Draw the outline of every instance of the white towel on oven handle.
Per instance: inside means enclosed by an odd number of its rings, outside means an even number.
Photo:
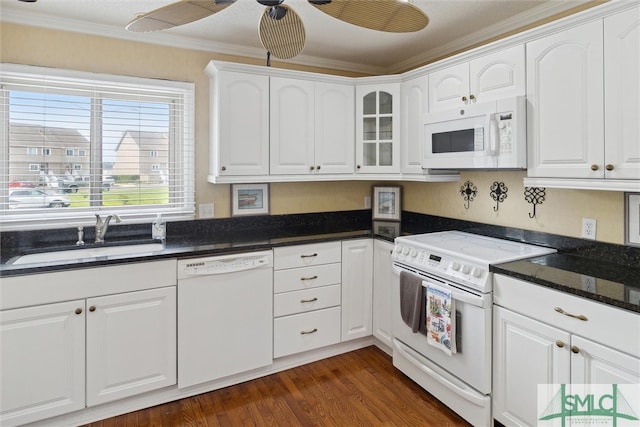
[[[426,312],[427,342],[432,345],[438,348],[448,355],[456,353],[456,331],[455,300],[450,290],[432,283],[424,282],[426,289],[426,299],[425,297]]]

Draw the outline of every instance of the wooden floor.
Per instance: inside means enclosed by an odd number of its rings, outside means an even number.
[[[90,424],[91,427],[151,426],[279,426],[425,426],[469,426],[466,422],[393,367],[391,357],[372,345],[366,348],[316,362],[237,385]]]

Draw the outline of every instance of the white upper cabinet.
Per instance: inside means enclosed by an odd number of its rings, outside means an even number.
[[[529,177],[584,179],[583,188],[609,188],[614,179],[622,183],[620,189],[636,189],[640,174],[640,127],[638,119],[640,115],[640,18],[637,8],[575,27],[527,44],[528,90],[529,109],[528,116]]]
[[[356,173],[400,173],[400,83],[385,83],[356,86]]]
[[[355,90],[352,84],[340,84],[320,82],[315,82],[315,156],[316,172],[336,174],[352,174],[354,170],[355,142]]]
[[[270,139],[270,169],[272,174],[292,174],[296,175],[323,174],[353,174],[354,164],[354,90],[352,85],[331,83],[271,76],[270,112],[271,116]]]
[[[528,176],[545,177],[604,178],[603,73],[603,56],[602,21],[598,20],[545,37],[527,44],[528,144]]]
[[[270,111],[271,115],[270,142],[271,140],[270,152],[271,174],[306,174],[315,172],[314,153],[314,83],[310,81],[271,77]]]
[[[206,70],[211,76],[211,100],[210,104],[211,130],[211,176],[249,176],[269,174],[269,76],[222,70],[216,70],[212,64]]]
[[[484,102],[514,96],[525,95],[525,50],[524,45],[517,45],[500,51],[480,56],[468,62],[464,62],[429,74],[429,100],[428,107],[430,112],[453,109],[474,103]]]
[[[631,179],[640,180],[640,27],[640,10],[636,9],[613,15],[604,19],[604,53],[605,65],[604,69],[605,87],[605,151],[604,171],[606,178]]]
[[[401,85],[401,172],[404,174],[423,174],[422,164],[424,139],[423,115],[428,111],[428,76],[420,76],[404,82]]]

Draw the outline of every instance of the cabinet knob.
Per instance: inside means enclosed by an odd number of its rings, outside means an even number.
[[[357,165],[356,168],[356,169],[360,169],[361,167],[361,165]]]
[[[561,340],[557,340],[555,343],[557,347],[561,348],[564,347],[564,342]]]
[[[319,166],[318,164],[316,167],[316,170],[320,170],[321,168],[320,164]]]
[[[79,315],[80,314],[83,312],[82,308],[78,308],[75,310],[75,314]]]
[[[314,171],[315,167],[312,165],[311,165],[309,170],[312,171]]]
[[[597,171],[599,168],[600,167],[596,164],[592,164],[591,166],[591,170],[593,171]]]
[[[571,346],[571,350],[573,353],[578,354],[580,351],[579,347],[578,347],[574,345],[575,346]]]
[[[614,165],[610,164],[607,164],[605,167],[606,170],[609,171],[615,170],[614,169]]]
[[[318,331],[317,327],[312,330],[308,331],[301,331],[300,334],[303,335],[312,334]]]
[[[95,312],[96,308],[95,306],[90,306],[89,309],[90,312]]]
[[[468,97],[464,96],[462,97],[462,101],[466,103],[467,102],[467,98]]]
[[[222,166],[221,169],[222,171],[226,171],[226,166]]]
[[[470,97],[471,102],[472,101],[476,99],[475,96],[476,95],[471,94]]]

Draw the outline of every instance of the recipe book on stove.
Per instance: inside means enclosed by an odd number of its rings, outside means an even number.
[[[433,284],[426,285],[426,310],[427,342],[449,355],[456,352],[456,348],[455,313],[455,301],[452,297],[451,291]]]

